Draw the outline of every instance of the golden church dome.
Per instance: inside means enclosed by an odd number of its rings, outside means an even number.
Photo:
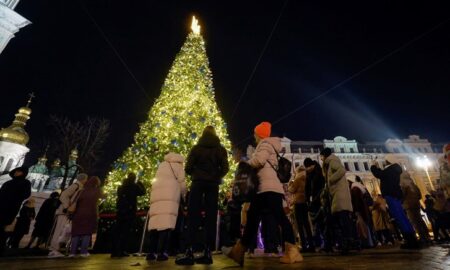
[[[0,141],[5,141],[18,144],[25,145],[29,142],[29,137],[27,133],[24,128],[28,119],[30,119],[30,115],[32,111],[29,107],[31,100],[34,95],[31,94],[28,103],[26,107],[22,107],[19,109],[17,114],[15,114],[15,118],[12,124],[8,127],[0,130]]]

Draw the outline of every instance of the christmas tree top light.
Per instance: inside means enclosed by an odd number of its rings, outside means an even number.
[[[198,25],[198,21],[195,16],[193,16],[191,26],[191,28],[194,34],[200,34],[200,28],[201,28],[199,24]]]

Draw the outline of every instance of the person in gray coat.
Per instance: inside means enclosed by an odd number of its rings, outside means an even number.
[[[345,176],[346,171],[341,161],[336,155],[332,154],[332,150],[329,148],[325,148],[320,154],[321,159],[323,162],[323,168],[325,179],[326,187],[329,191],[331,203],[331,213],[338,228],[338,238],[340,241],[340,245],[342,254],[348,253],[352,239],[352,232],[351,214],[353,210],[351,199],[351,195],[348,183]]]

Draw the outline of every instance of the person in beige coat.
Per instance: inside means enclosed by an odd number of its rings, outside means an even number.
[[[167,251],[170,233],[175,227],[179,209],[180,199],[186,195],[186,188],[184,166],[184,157],[179,154],[171,152],[164,156],[164,160],[159,166],[156,175],[156,179],[153,183],[150,198],[149,220],[148,229],[150,232],[150,250],[146,260],[153,260],[164,261],[168,259]]]
[[[83,173],[77,174],[77,181],[71,185],[66,189],[62,192],[59,199],[61,203],[55,214],[55,222],[52,236],[51,237],[49,258],[53,258],[64,257],[64,255],[59,252],[60,246],[65,237],[62,235],[70,222],[69,217],[68,208],[77,202],[78,195],[83,189],[84,184],[88,181],[88,175]]]
[[[310,225],[308,213],[308,207],[306,201],[306,192],[305,188],[306,184],[306,170],[304,166],[300,166],[296,168],[295,178],[289,182],[288,187],[288,191],[293,195],[293,199],[295,215],[295,219],[297,223],[297,227],[301,242],[302,252],[314,252],[315,250],[311,227]]]
[[[257,194],[252,200],[247,215],[247,221],[242,238],[230,249],[223,249],[224,254],[242,266],[244,262],[244,255],[252,240],[256,236],[263,211],[269,211],[273,216],[276,222],[281,228],[285,245],[285,255],[279,259],[281,263],[291,264],[303,261],[303,258],[295,244],[295,239],[292,227],[284,211],[283,205],[284,193],[283,186],[277,176],[275,169],[278,165],[277,153],[282,150],[280,138],[275,137],[271,137],[271,124],[267,122],[263,122],[254,128],[254,134],[257,146],[253,155],[248,162],[252,167],[258,169],[259,185]]]
[[[430,236],[426,225],[422,217],[421,212],[421,205],[420,201],[422,196],[420,191],[410,175],[407,171],[403,171],[400,177],[400,185],[403,195],[403,201],[402,205],[407,214],[408,218],[418,234],[421,242],[426,243],[430,242]]]
[[[320,156],[323,162],[323,167],[326,183],[326,187],[329,191],[331,199],[331,212],[334,220],[337,224],[342,236],[340,245],[342,248],[341,250],[343,254],[348,253],[352,239],[352,233],[351,231],[352,225],[350,217],[353,210],[350,189],[346,177],[345,178],[346,171],[341,161],[336,155],[332,154],[332,150],[330,148],[326,148],[321,152]]]

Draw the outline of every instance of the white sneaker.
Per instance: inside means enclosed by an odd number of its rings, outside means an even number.
[[[80,254],[80,257],[85,258],[89,257],[90,255],[90,253],[86,253],[84,254]]]
[[[66,256],[58,251],[52,251],[48,254],[48,258],[61,258]]]

